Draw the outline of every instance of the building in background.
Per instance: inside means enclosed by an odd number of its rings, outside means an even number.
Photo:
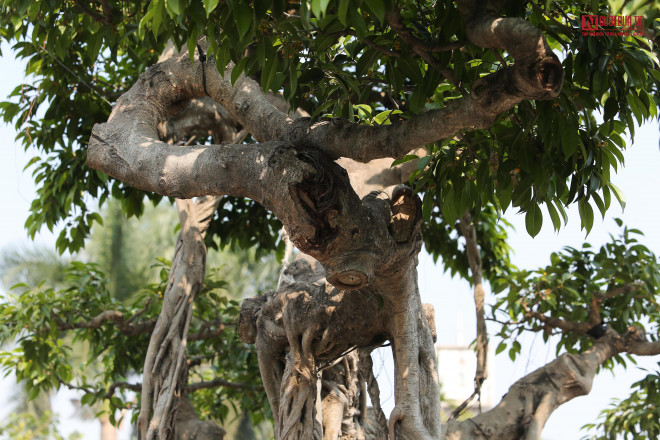
[[[458,315],[456,345],[444,345],[436,344],[435,348],[437,360],[439,379],[441,386],[442,400],[441,411],[443,421],[447,419],[453,410],[471,396],[474,391],[474,379],[476,368],[476,354],[473,348],[464,341],[463,324],[462,316]],[[494,365],[495,354],[492,345],[489,345],[488,356],[488,377],[482,386],[480,400],[475,398],[465,410],[475,414],[487,411],[499,403],[500,398],[496,394],[496,377]]]

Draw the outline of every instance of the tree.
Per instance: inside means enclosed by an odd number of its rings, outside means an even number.
[[[68,222],[58,240],[59,250],[80,248],[92,222],[101,221],[88,199],[120,198],[127,215],[140,214],[145,198],[175,197],[181,228],[158,319],[146,317],[138,305],[120,312],[94,296],[103,278],[88,267],[73,269],[83,297],[94,306],[83,320],[42,320],[30,334],[36,342],[40,331],[90,328],[119,335],[113,344],[131,344],[126,336],[145,338],[144,329],[152,330],[147,350],[108,368],[106,382],[144,364],[142,385],[120,383],[103,392],[84,386],[87,395],[110,399],[120,385],[141,390],[140,430],[143,438],[185,437],[201,428],[209,436],[219,428],[197,421],[189,395],[202,385],[189,384],[186,351],[208,354],[210,343],[188,344],[209,332],[228,338],[227,329],[206,315],[223,303],[205,284],[205,244],[255,246],[261,251],[281,251],[288,239],[302,252],[284,271],[275,291],[243,301],[238,326],[240,337],[254,346],[278,438],[539,438],[545,421],[559,404],[588,392],[597,369],[623,361],[622,355],[659,355],[656,331],[647,336],[640,323],[657,323],[658,258],[634,239],[631,229],[598,252],[571,249],[551,257],[551,267],[535,275],[510,267],[500,213],[512,206],[526,212],[526,228],[533,237],[541,229],[544,204],[556,229],[566,220],[564,207],[576,202],[584,229],[592,229],[595,205],[604,216],[612,196],[625,203],[609,172],[623,162],[623,132],[634,134],[634,124],[656,116],[660,76],[654,39],[658,10],[651,5],[624,6],[618,1],[583,4],[459,0],[454,3],[371,0],[330,2],[158,0],[130,5],[103,0],[94,3],[4,1],[2,34],[26,59],[38,82],[15,90],[19,101],[2,103],[5,119],[15,121],[25,144],[34,142],[43,154],[31,163],[41,187],[27,223],[30,234],[63,220]],[[516,383],[497,408],[469,419],[440,426],[432,309],[421,304],[416,279],[417,255],[423,244],[451,270],[472,280],[478,324],[475,394],[486,377],[484,279],[501,295],[493,314],[507,311],[501,334],[508,337],[525,330],[560,333],[567,353]],[[395,361],[395,409],[387,418],[380,407],[369,353],[385,343],[391,344]],[[579,28],[620,13],[628,35],[590,35]],[[211,356],[219,363],[238,358],[237,345]],[[514,357],[521,347],[515,339],[499,345]],[[65,364],[52,341],[42,351]],[[367,392],[374,408],[365,408]],[[33,117],[44,104],[43,118]],[[227,389],[237,384],[219,379]],[[104,350],[107,338],[95,341]]]

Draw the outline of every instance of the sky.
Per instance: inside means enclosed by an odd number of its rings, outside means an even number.
[[[627,205],[623,213],[614,199],[604,221],[598,214],[591,232],[587,238],[581,229],[577,208],[569,210],[569,223],[556,234],[547,215],[541,232],[533,240],[525,231],[524,216],[508,211],[505,217],[517,229],[510,233],[510,243],[514,251],[512,262],[520,268],[532,269],[547,265],[551,253],[568,246],[579,247],[585,240],[597,248],[609,240],[609,234],[617,235],[619,229],[613,219],[618,216],[630,227],[641,229],[646,234],[643,243],[656,253],[660,255],[660,231],[657,220],[660,216],[660,155],[657,122],[638,128],[634,142],[625,154],[626,164],[612,180],[625,193]],[[23,167],[34,153],[13,142],[16,130],[0,122],[0,203],[5,213],[0,219],[0,249],[29,243],[23,226],[36,190],[29,171],[23,173]],[[425,254],[421,254],[419,267],[422,302],[434,304],[439,344],[454,344],[459,334],[464,334],[465,341],[472,341],[476,335],[471,288],[466,281],[451,278]],[[561,406],[550,418],[543,433],[543,440],[577,439],[583,435],[579,428],[585,423],[593,421],[611,399],[626,397],[632,383],[648,374],[634,366],[627,370],[617,369],[613,375],[604,371],[596,377],[591,394],[577,398]],[[523,376],[554,359],[555,351],[552,345],[544,345],[540,336],[525,339],[521,355],[515,363],[511,362],[505,352],[496,358],[490,369],[497,395],[504,395],[511,384]],[[2,72],[0,84],[0,99],[4,99],[14,87],[24,81],[22,64],[14,59],[7,45],[2,44]],[[72,394],[60,394],[55,405],[61,416],[60,426],[65,433],[77,428],[90,440],[99,438],[98,429],[93,423],[82,423],[72,417],[73,411],[68,402]],[[13,378],[0,379],[0,420],[12,394]],[[385,410],[393,408],[390,380],[385,378],[387,371],[382,371],[380,379]],[[35,243],[53,246],[56,238],[46,231],[37,235]],[[660,360],[656,357],[642,360],[639,365],[653,369]],[[490,293],[487,302],[494,302]]]

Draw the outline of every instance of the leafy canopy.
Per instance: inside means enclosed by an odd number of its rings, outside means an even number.
[[[468,44],[460,15],[453,2],[366,0],[362,1],[158,0],[147,2],[122,2],[111,0],[89,4],[51,0],[3,0],[0,21],[0,37],[14,44],[17,56],[26,60],[30,84],[19,85],[1,107],[4,119],[14,123],[24,146],[34,145],[38,153],[28,166],[40,188],[25,226],[32,237],[43,226],[65,225],[57,242],[59,251],[80,249],[92,223],[101,221],[96,210],[110,196],[120,199],[127,215],[140,215],[146,195],[85,166],[86,144],[92,125],[106,120],[113,102],[135,81],[138,75],[155,62],[168,40],[193,52],[201,35],[207,36],[215,62],[219,69],[234,61],[234,80],[241,72],[259,79],[265,91],[281,92],[292,108],[302,107],[316,117],[343,117],[361,124],[383,124],[437,107],[468,93],[475,80],[514,62],[509,54]],[[524,102],[499,117],[490,129],[461,131],[456,136],[427,145],[428,155],[420,159],[410,155],[403,160],[419,160],[410,182],[424,195],[424,215],[451,225],[465,210],[477,211],[491,203],[499,213],[511,206],[526,212],[527,231],[535,236],[546,216],[557,229],[566,221],[565,206],[578,203],[583,227],[590,230],[596,209],[603,215],[615,197],[623,206],[625,199],[612,180],[612,173],[622,164],[626,133],[634,134],[634,125],[657,116],[660,77],[657,55],[651,40],[641,36],[619,37],[581,36],[581,14],[646,15],[645,27],[658,31],[658,12],[651,4],[623,6],[621,1],[512,3],[504,9],[507,16],[522,16],[540,28],[563,60],[565,79],[561,95],[553,101]],[[217,220],[209,233],[209,241],[274,250],[279,223],[252,202],[233,198],[226,203],[224,227]],[[432,67],[388,25],[385,13],[391,9],[398,11],[414,38],[432,51]],[[147,194],[155,202],[160,196]]]

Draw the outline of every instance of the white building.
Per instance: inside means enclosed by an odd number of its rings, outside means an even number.
[[[476,351],[463,341],[462,320],[459,316],[457,339],[456,345],[444,345],[436,344],[435,348],[437,360],[439,378],[443,399],[441,408],[443,421],[447,419],[453,409],[462,403],[474,393],[474,380],[476,369]],[[495,353],[493,347],[489,344],[488,357],[488,377],[482,385],[480,404],[476,397],[467,409],[474,414],[479,412],[479,404],[482,411],[486,411],[494,407],[499,401],[501,396],[497,396],[495,389],[496,378],[494,366]]]

